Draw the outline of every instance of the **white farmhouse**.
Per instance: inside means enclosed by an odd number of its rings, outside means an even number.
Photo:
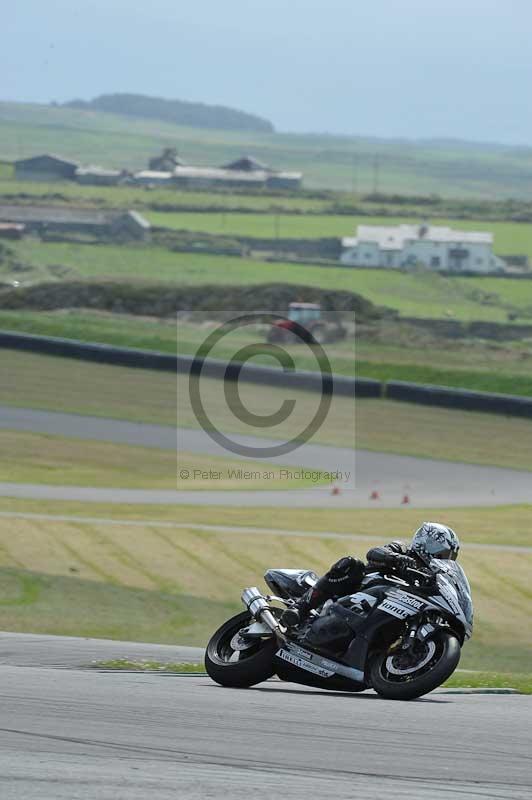
[[[493,235],[488,232],[462,231],[440,226],[402,224],[392,227],[359,225],[356,238],[343,238],[341,262],[359,267],[394,268],[406,268],[420,264],[436,271],[474,272],[502,272],[506,267],[504,260],[493,254]]]

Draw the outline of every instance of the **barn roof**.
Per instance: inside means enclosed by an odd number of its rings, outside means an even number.
[[[28,166],[39,162],[46,161],[77,168],[81,165],[77,162],[75,162],[54,154],[48,154],[46,153],[22,159],[16,160],[14,163],[15,166]]]
[[[223,169],[243,171],[245,172],[262,171],[270,171],[270,168],[262,162],[250,156],[244,156],[223,166]]]
[[[58,206],[34,206],[12,205],[0,205],[0,220],[9,222],[32,223],[63,222],[68,223],[81,222],[89,224],[101,224],[106,222],[108,217],[105,212],[97,210]]]
[[[174,171],[174,176],[178,178],[203,179],[210,180],[218,180],[230,182],[245,182],[249,183],[264,182],[268,175],[263,171],[238,171],[235,169],[203,167],[177,167]]]
[[[0,205],[0,222],[35,224],[58,223],[93,225],[104,225],[109,224],[118,219],[128,216],[142,227],[149,228],[150,224],[142,215],[135,211],[105,211],[81,208],[50,206],[34,206]]]
[[[493,244],[493,234],[489,232],[466,231],[440,226],[403,224],[396,226],[376,226],[362,225],[358,226],[356,238],[345,237],[342,241],[344,247],[354,247],[359,243],[375,243],[382,250],[402,250],[407,242],[424,241],[446,243],[470,243]]]
[[[78,167],[76,170],[76,176],[84,176],[107,177],[120,177],[123,173],[123,171],[115,169],[109,169],[97,166],[91,166],[93,165],[85,167]]]

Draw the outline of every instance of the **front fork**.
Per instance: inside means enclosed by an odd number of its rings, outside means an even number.
[[[251,587],[245,589],[242,594],[242,601],[250,613],[256,621],[264,624],[273,633],[280,643],[286,642],[286,628],[282,626],[273,613],[270,605],[268,601],[261,593],[257,587]],[[288,603],[280,598],[274,598],[288,605]]]
[[[394,642],[389,649],[389,652],[396,652],[401,651],[406,652],[413,651],[417,643],[423,643],[432,636],[437,629],[436,626],[429,622],[421,622],[418,620],[410,623],[405,633]]]

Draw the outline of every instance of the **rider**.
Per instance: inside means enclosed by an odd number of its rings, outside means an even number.
[[[414,535],[409,547],[401,541],[393,541],[387,545],[370,549],[367,554],[367,566],[359,559],[349,556],[341,558],[318,580],[314,587],[308,590],[298,602],[298,609],[301,616],[307,614],[310,610],[323,604],[326,600],[354,593],[359,590],[363,577],[367,572],[376,571],[404,575],[406,569],[411,568],[424,571],[429,564],[432,558],[456,560],[460,546],[458,537],[450,527],[440,523],[424,522]]]

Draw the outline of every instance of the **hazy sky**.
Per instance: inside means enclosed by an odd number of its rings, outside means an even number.
[[[130,0],[9,0],[2,9],[2,46],[0,52],[0,99],[46,102],[91,97],[101,93],[124,91],[228,105],[269,117],[278,130],[412,137],[445,137],[532,144],[532,0],[275,0],[153,0],[138,3]]]

